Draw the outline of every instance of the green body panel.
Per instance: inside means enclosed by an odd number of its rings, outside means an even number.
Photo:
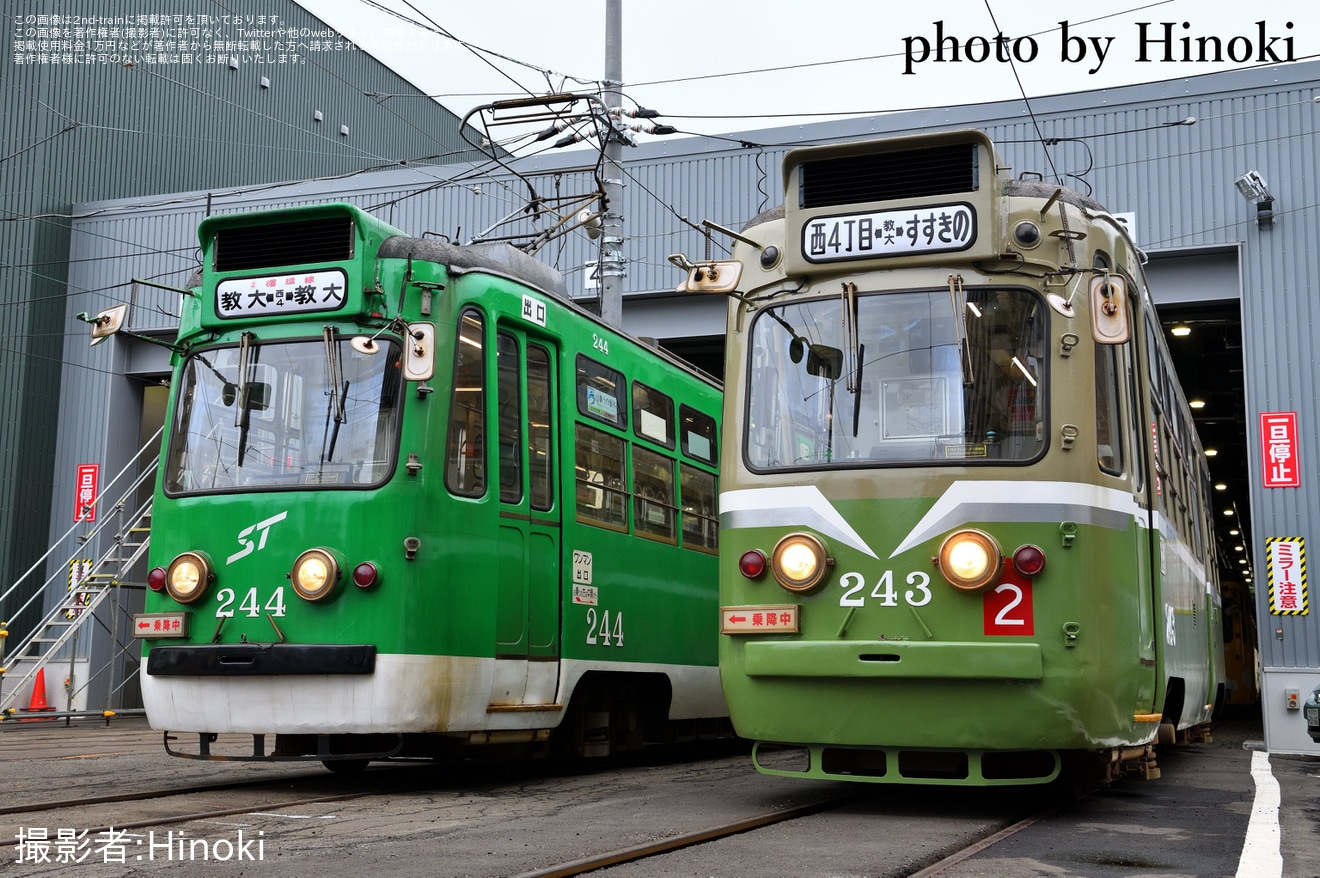
[[[1004,546],[1040,545],[1048,556],[1045,570],[1030,581],[1031,635],[986,635],[986,625],[1002,607],[987,610],[985,591],[963,592],[944,582],[931,560],[940,547],[938,538],[888,559],[894,536],[904,534],[930,504],[905,501],[835,504],[849,523],[882,522],[873,532],[859,531],[883,561],[829,541],[835,560],[822,590],[801,600],[800,635],[723,636],[720,657],[726,696],[738,733],[755,740],[915,747],[1084,749],[1149,739],[1155,726],[1132,721],[1135,714],[1152,714],[1156,667],[1149,655],[1149,632],[1127,622],[1141,616],[1141,585],[1134,573],[1134,545],[1143,535],[1134,523],[1125,531],[1086,526],[1066,551],[1058,541],[1059,523],[966,522],[991,534]],[[743,550],[772,546],[783,532],[724,529],[725,564],[723,606],[788,603],[771,577],[751,582],[737,573],[736,563]],[[923,597],[908,578],[920,574],[929,576],[930,601],[914,607]],[[894,596],[874,596],[887,571]]]
[[[216,575],[199,601],[184,607],[164,592],[147,592],[145,613],[188,613],[188,637],[145,640],[143,651],[213,644],[372,645],[378,656],[413,656],[479,660],[576,661],[579,668],[625,671],[634,666],[708,669],[716,694],[717,557],[713,550],[686,545],[681,536],[666,542],[579,522],[575,498],[575,424],[587,420],[575,405],[577,355],[587,353],[634,381],[644,382],[713,419],[720,414],[720,389],[714,381],[598,321],[570,303],[492,264],[449,266],[424,257],[437,249],[435,242],[398,239],[399,232],[346,204],[255,214],[257,224],[351,216],[356,232],[352,259],[330,263],[349,277],[344,306],[334,312],[221,319],[212,307],[216,283],[283,269],[212,271],[211,235],[253,217],[207,219],[200,232],[208,256],[199,294],[186,300],[179,341],[184,352],[231,348],[248,332],[254,346],[289,339],[320,343],[329,326],[343,339],[371,336],[411,344],[391,319],[434,328],[433,372],[425,379],[401,381],[401,414],[391,470],[373,482],[326,488],[311,484],[187,495],[167,492],[168,454],[162,458],[154,501],[150,564],[163,569],[182,552],[201,552]],[[550,354],[550,508],[530,508],[529,465],[519,465],[520,497],[511,503],[500,500],[501,417],[528,419],[526,359],[520,361],[521,411],[500,412],[495,390],[497,332],[515,339],[522,356],[532,343]],[[482,318],[487,397],[484,428],[491,439],[474,452],[489,480],[482,496],[459,496],[446,487],[446,454],[459,316],[466,309]],[[301,551],[328,547],[344,571],[331,598],[313,603],[294,594],[289,573]],[[716,467],[635,434],[630,413],[626,429],[591,423],[591,427],[624,438],[628,448],[649,448],[673,461],[713,475]],[[575,555],[591,553],[591,599],[575,591]],[[369,588],[355,588],[350,575],[362,561],[376,565],[379,580]],[[180,414],[178,392],[172,392],[163,446],[168,448]],[[446,688],[441,704],[470,683],[419,680],[417,685]],[[540,694],[564,706],[573,695],[570,682]],[[187,687],[189,677],[162,677],[152,685]],[[528,303],[543,306],[540,321],[526,317]],[[409,256],[377,256],[387,239],[392,253],[408,250]],[[461,248],[443,244],[444,252],[475,261]],[[415,695],[407,691],[384,695],[403,704]],[[486,692],[470,695],[477,710],[486,704]],[[543,714],[542,724],[558,722],[563,712]],[[175,388],[181,386],[181,356],[176,358]],[[499,714],[490,723],[528,720]],[[323,266],[289,266],[290,275]],[[321,442],[320,420],[307,433]]]
[[[786,643],[754,641],[745,644],[744,667],[748,677],[843,677],[925,679],[1040,680],[1044,676],[1041,650],[1038,644],[987,644],[983,643],[886,641],[877,646],[873,643],[849,641],[840,643],[794,641]]]
[[[982,165],[976,200],[956,188],[923,197],[885,159],[926,163],[922,186],[938,187],[942,158],[924,150],[966,145],[982,159],[994,149],[979,131],[797,149],[785,159],[786,208],[753,219],[734,248],[740,295],[729,303],[721,512],[721,679],[735,729],[757,742],[798,746],[810,754],[809,765],[781,771],[757,756],[757,768],[769,773],[889,782],[1008,783],[1049,781],[1060,765],[1025,778],[981,776],[981,759],[1015,752],[1122,754],[1153,742],[1162,719],[1182,730],[1206,724],[1223,691],[1222,622],[1204,462],[1157,329],[1138,254],[1117,222],[1089,199],[1051,185],[1014,182]],[[780,586],[770,571],[751,579],[739,569],[745,554],[760,552],[773,568],[776,544],[793,532],[818,538],[828,558],[824,579],[806,595]],[[914,215],[910,241],[923,242],[919,228],[953,207],[979,211],[967,253],[881,251],[882,224]],[[936,560],[945,538],[967,528],[989,534],[1005,561],[986,585],[963,591],[946,580]],[[1016,409],[984,391],[1009,376],[1031,379],[1033,435],[1016,422],[1022,452],[1014,454],[1003,433],[938,429],[939,420],[1001,429],[986,412]],[[898,751],[965,756],[972,769],[937,779],[896,770]],[[997,303],[1034,311],[1021,336],[990,333]],[[778,633],[731,626],[730,619],[774,612],[791,627]],[[1034,576],[1016,572],[1010,557],[1022,546],[1040,547],[1047,562]],[[1100,430],[1100,377],[1115,375],[1105,436]],[[946,387],[961,403],[920,408]],[[919,324],[927,333],[905,348],[894,341]],[[831,747],[860,755],[825,767]],[[874,153],[877,182],[856,180]],[[949,349],[949,372],[939,372],[934,350]],[[1115,299],[1105,283],[1117,276],[1127,283]],[[937,319],[963,327],[937,338]],[[949,177],[976,187],[977,174]],[[853,186],[872,195],[849,203]],[[790,418],[792,439],[776,439]],[[775,393],[787,379],[797,394]],[[883,200],[888,185],[903,194]]]

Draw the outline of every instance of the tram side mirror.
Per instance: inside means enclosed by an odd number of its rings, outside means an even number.
[[[436,328],[430,323],[415,323],[408,326],[404,367],[405,379],[411,381],[425,381],[433,377],[436,346]]]
[[[808,374],[830,380],[836,380],[842,375],[843,353],[841,349],[825,345],[810,344],[807,351],[806,368]]]
[[[92,325],[90,346],[95,346],[109,337],[118,333],[123,326],[127,315],[128,305],[125,303],[103,310],[95,317],[89,317],[86,312],[78,313],[77,318]]]
[[[1130,331],[1128,320],[1128,313],[1126,284],[1124,277],[1113,275],[1100,275],[1092,279],[1090,286],[1090,296],[1092,312],[1092,326],[1094,341],[1103,344],[1122,344],[1128,340]]]
[[[671,263],[688,273],[686,279],[675,288],[677,292],[690,293],[727,294],[735,291],[741,278],[742,263],[733,260],[717,261],[706,261],[693,263],[681,254],[673,254],[668,257]]]

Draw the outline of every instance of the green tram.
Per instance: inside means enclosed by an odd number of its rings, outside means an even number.
[[[671,260],[689,272],[684,290],[731,294],[725,382],[719,663],[734,730],[755,742],[755,766],[767,774],[904,784],[1030,785],[1084,772],[1107,781],[1129,770],[1156,777],[1155,743],[1202,739],[1224,690],[1223,635],[1205,462],[1146,287],[1140,254],[1119,220],[1090,198],[1060,186],[1005,175],[991,140],[975,130],[794,149],[784,158],[785,204],[754,219],[737,235],[732,261]]]
[[[717,421],[722,393],[716,381],[651,345],[612,329],[568,299],[560,274],[506,243],[459,245],[407,236],[353,206],[338,203],[206,218],[199,229],[203,260],[199,284],[184,298],[153,510],[147,607],[134,623],[144,642],[143,698],[151,726],[167,731],[166,749],[188,758],[317,759],[338,770],[393,756],[496,752],[592,755],[729,726],[717,670]],[[238,753],[220,754],[224,733],[241,733]],[[179,732],[198,732],[196,750],[171,745]]]

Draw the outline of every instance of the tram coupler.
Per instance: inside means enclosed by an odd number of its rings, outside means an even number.
[[[1158,766],[1153,745],[1147,745],[1143,747],[1129,748],[1122,751],[1119,759],[1120,775],[1134,774],[1146,780],[1152,780],[1160,778],[1161,772]]]

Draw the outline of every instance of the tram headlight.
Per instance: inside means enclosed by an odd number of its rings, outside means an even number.
[[[1021,221],[1013,229],[1013,239],[1021,248],[1030,249],[1039,245],[1042,239],[1040,228],[1034,223],[1030,221]]]
[[[822,541],[813,535],[805,533],[791,533],[779,540],[772,552],[770,567],[775,578],[785,590],[799,594],[809,594],[818,590],[823,584],[827,570],[832,562]]]
[[[301,597],[309,601],[319,601],[328,598],[334,591],[341,577],[341,567],[334,555],[326,548],[314,548],[306,551],[299,555],[292,568],[290,578],[295,592]]]
[[[179,603],[188,604],[196,602],[204,595],[207,585],[215,579],[207,557],[199,552],[185,552],[174,558],[165,570],[165,589],[170,596]]]
[[[969,591],[980,589],[994,580],[1001,570],[1003,558],[999,545],[988,533],[974,529],[965,529],[951,534],[941,545],[936,561],[940,571],[947,581],[956,588]]]

